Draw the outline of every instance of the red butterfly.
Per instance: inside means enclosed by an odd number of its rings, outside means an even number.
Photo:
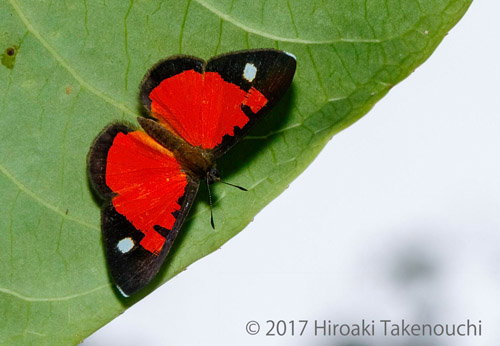
[[[160,61],[147,72],[140,86],[140,98],[153,119],[139,117],[138,121],[142,128],[137,130],[120,123],[111,124],[98,135],[90,149],[87,160],[89,176],[94,189],[106,201],[102,207],[102,228],[104,245],[110,273],[121,293],[126,296],[136,293],[151,281],[162,265],[192,205],[201,181],[211,184],[220,180],[215,161],[241,139],[256,122],[276,104],[290,86],[296,67],[296,61],[293,55],[279,50],[265,49],[234,52],[218,56],[206,61],[195,57],[179,55]]]

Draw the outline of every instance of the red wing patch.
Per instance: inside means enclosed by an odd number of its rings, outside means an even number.
[[[267,100],[265,96],[253,87],[247,93],[235,84],[225,82],[217,72],[208,72],[201,74],[191,69],[164,80],[155,88],[151,92],[149,96],[151,100],[151,110],[153,114],[163,125],[193,146],[200,146],[205,149],[212,149],[222,142],[224,135],[234,135],[234,127],[242,128],[248,123],[249,119],[242,110],[242,105],[247,105],[254,114],[267,104]]]
[[[248,91],[248,92],[244,101],[243,100],[243,104],[248,106],[251,110],[253,113],[257,113],[262,107],[266,105],[267,101],[267,100],[263,94],[253,87]]]
[[[165,242],[165,237],[156,231],[154,227],[159,226],[171,230],[175,222],[174,212],[180,210],[179,199],[184,193],[188,182],[185,174],[181,171],[181,167],[170,151],[163,147],[142,131],[136,131],[125,134],[121,132],[117,134],[108,152],[106,170],[106,184],[116,194],[112,199],[112,203],[118,213],[122,215],[137,229],[145,235],[139,244],[146,250],[158,255]]]

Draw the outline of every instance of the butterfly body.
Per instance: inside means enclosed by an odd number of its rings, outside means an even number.
[[[203,149],[199,147],[194,147],[182,139],[174,135],[156,122],[150,119],[142,118],[138,118],[138,121],[145,132],[163,146],[171,151],[179,162],[180,162],[183,169],[192,179],[199,180],[205,180],[208,175],[215,169],[215,159],[210,150]]]
[[[88,174],[91,183],[97,193],[105,202],[101,208],[103,241],[110,274],[120,292],[125,296],[138,292],[154,278],[166,257],[192,205],[201,181],[211,184],[220,180],[220,175],[215,162],[242,138],[254,124],[276,104],[290,86],[295,70],[295,58],[289,53],[271,49],[234,52],[218,56],[206,61],[196,57],[180,55],[161,60],[147,72],[140,86],[140,98],[151,118],[137,118],[142,130],[120,123],[112,124],[103,129],[94,141],[87,157]]]

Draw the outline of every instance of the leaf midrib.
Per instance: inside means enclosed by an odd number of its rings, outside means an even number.
[[[346,38],[341,38],[329,40],[312,40],[279,36],[277,35],[253,28],[238,21],[229,15],[221,11],[210,5],[202,0],[195,0],[197,3],[216,15],[220,18],[226,21],[247,32],[266,38],[276,41],[310,45],[325,45],[337,43],[380,43],[384,40],[378,39],[366,39],[360,38],[356,39]]]

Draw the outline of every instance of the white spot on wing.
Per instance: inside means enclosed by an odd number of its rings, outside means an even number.
[[[132,238],[128,237],[126,237],[119,241],[117,245],[118,250],[122,253],[126,253],[130,251],[134,246],[135,244]]]
[[[257,69],[254,64],[250,63],[247,63],[245,66],[243,73],[243,77],[248,81],[251,82],[255,79],[257,71]]]
[[[295,60],[297,60],[296,56],[294,54],[284,51],[285,54],[291,57]]]
[[[121,294],[126,298],[130,296],[126,294],[125,294],[119,286],[116,286],[116,287]]]

